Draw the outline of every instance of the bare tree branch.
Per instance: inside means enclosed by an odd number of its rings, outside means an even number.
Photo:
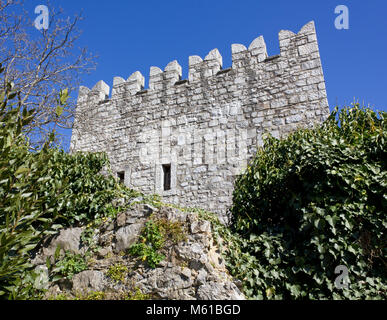
[[[53,125],[66,129],[72,128],[73,117],[75,112],[76,101],[69,99],[68,104],[60,117],[56,116],[57,97],[59,91],[68,88],[70,92],[77,91],[80,83],[80,75],[95,69],[95,56],[90,55],[85,48],[77,48],[76,43],[81,33],[78,27],[79,23],[83,18],[79,15],[72,17],[66,17],[62,9],[58,8],[51,4],[48,5],[50,13],[50,22],[48,30],[37,30],[34,26],[32,21],[28,18],[31,14],[26,12],[22,0],[0,0],[0,62],[5,69],[0,83],[14,82],[16,90],[20,90],[20,105],[36,110],[36,116],[34,121],[28,128],[26,132],[34,143],[38,144],[42,142]]]

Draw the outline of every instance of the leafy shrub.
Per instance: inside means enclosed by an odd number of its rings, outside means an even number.
[[[243,281],[246,295],[253,298],[329,299],[354,298],[386,298],[386,264],[387,160],[387,144],[386,112],[376,113],[372,110],[355,105],[332,113],[329,119],[319,128],[299,130],[281,141],[269,136],[245,172],[237,179],[233,196],[232,217],[232,230],[240,239],[240,253],[228,257],[231,272]],[[337,289],[334,282],[337,276],[335,269],[339,264],[348,267],[350,283],[348,289]]]
[[[43,216],[49,212],[49,208],[44,206],[44,199],[41,195],[38,185],[48,180],[46,164],[49,157],[48,144],[45,144],[39,153],[32,155],[28,149],[28,144],[22,133],[23,128],[33,120],[33,110],[21,110],[20,106],[10,103],[17,96],[12,84],[7,84],[4,90],[0,90],[0,222],[0,296],[6,293],[13,297],[17,296],[14,286],[21,287],[20,296],[28,295],[31,285],[34,281],[32,274],[21,276],[24,270],[30,266],[27,261],[28,252],[36,246],[44,231],[48,229],[49,223]],[[0,74],[2,69],[0,64]]]
[[[32,266],[28,262],[30,253],[46,235],[56,233],[56,229],[83,223],[108,216],[114,216],[121,208],[112,201],[119,198],[130,199],[140,194],[119,184],[116,178],[111,175],[103,175],[99,172],[110,165],[106,154],[94,153],[85,153],[67,154],[63,151],[51,146],[54,136],[54,132],[40,150],[32,153],[29,149],[29,143],[22,130],[34,119],[34,110],[21,109],[17,103],[12,103],[18,95],[12,84],[8,84],[0,92],[0,248],[0,296],[16,299],[28,297],[33,279]],[[61,106],[66,103],[67,91],[60,93],[58,110],[61,111]],[[31,278],[30,282],[20,280]],[[30,272],[29,277],[25,272]],[[0,73],[4,70],[0,67]]]
[[[100,174],[101,170],[110,165],[106,153],[88,153],[78,152],[74,154],[68,154],[61,150],[51,149],[50,154],[51,156],[47,162],[47,169],[50,178],[44,183],[40,184],[41,193],[46,195],[45,206],[52,208],[56,218],[56,222],[65,226],[72,226],[90,221],[114,214],[118,212],[113,204],[113,200],[119,197],[123,197],[129,199],[139,194],[119,184],[116,179],[111,175],[104,175]],[[52,190],[48,194],[48,190]]]

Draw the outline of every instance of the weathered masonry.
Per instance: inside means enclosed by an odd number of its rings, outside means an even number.
[[[262,135],[267,132],[279,138],[300,127],[309,127],[326,119],[329,114],[329,110],[314,23],[310,22],[303,27],[298,34],[285,30],[279,31],[280,55],[268,56],[262,35],[254,40],[248,48],[240,44],[232,44],[232,68],[222,69],[222,57],[216,48],[203,59],[198,56],[189,56],[189,76],[187,80],[181,80],[182,69],[176,60],[169,63],[164,70],[151,66],[149,78],[149,89],[144,89],[144,78],[140,72],[135,72],[126,80],[120,77],[114,78],[111,96],[109,86],[100,80],[92,90],[85,87],[80,88],[77,109],[71,142],[71,151],[106,151],[110,158],[112,169],[124,184],[147,193],[159,193],[165,201],[191,207],[200,207],[223,214],[231,203],[234,180],[254,155],[262,140]]]

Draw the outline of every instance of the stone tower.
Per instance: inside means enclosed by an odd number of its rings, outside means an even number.
[[[203,59],[198,56],[189,56],[189,79],[181,79],[182,69],[175,59],[162,70],[157,67],[150,67],[149,89],[144,89],[145,80],[140,72],[134,72],[127,80],[115,76],[112,90],[101,80],[91,89],[80,87],[77,108],[71,142],[71,151],[106,151],[110,159],[112,169],[126,185],[146,193],[159,193],[165,201],[185,206],[198,207],[224,214],[232,201],[233,183],[236,176],[241,173],[262,142],[262,134],[269,133],[280,138],[300,127],[310,127],[325,120],[329,114],[329,110],[314,23],[310,21],[297,34],[284,30],[279,32],[280,55],[268,56],[262,35],[255,39],[248,48],[241,44],[232,44],[232,68],[222,69],[222,56],[216,48]]]

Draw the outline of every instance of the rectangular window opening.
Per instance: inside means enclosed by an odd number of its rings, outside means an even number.
[[[163,166],[162,164],[163,172],[163,185],[164,191],[172,190],[171,189],[171,164],[164,164]]]
[[[120,182],[120,183],[124,184],[125,182],[125,172],[121,171],[122,172],[117,172],[117,176]]]

